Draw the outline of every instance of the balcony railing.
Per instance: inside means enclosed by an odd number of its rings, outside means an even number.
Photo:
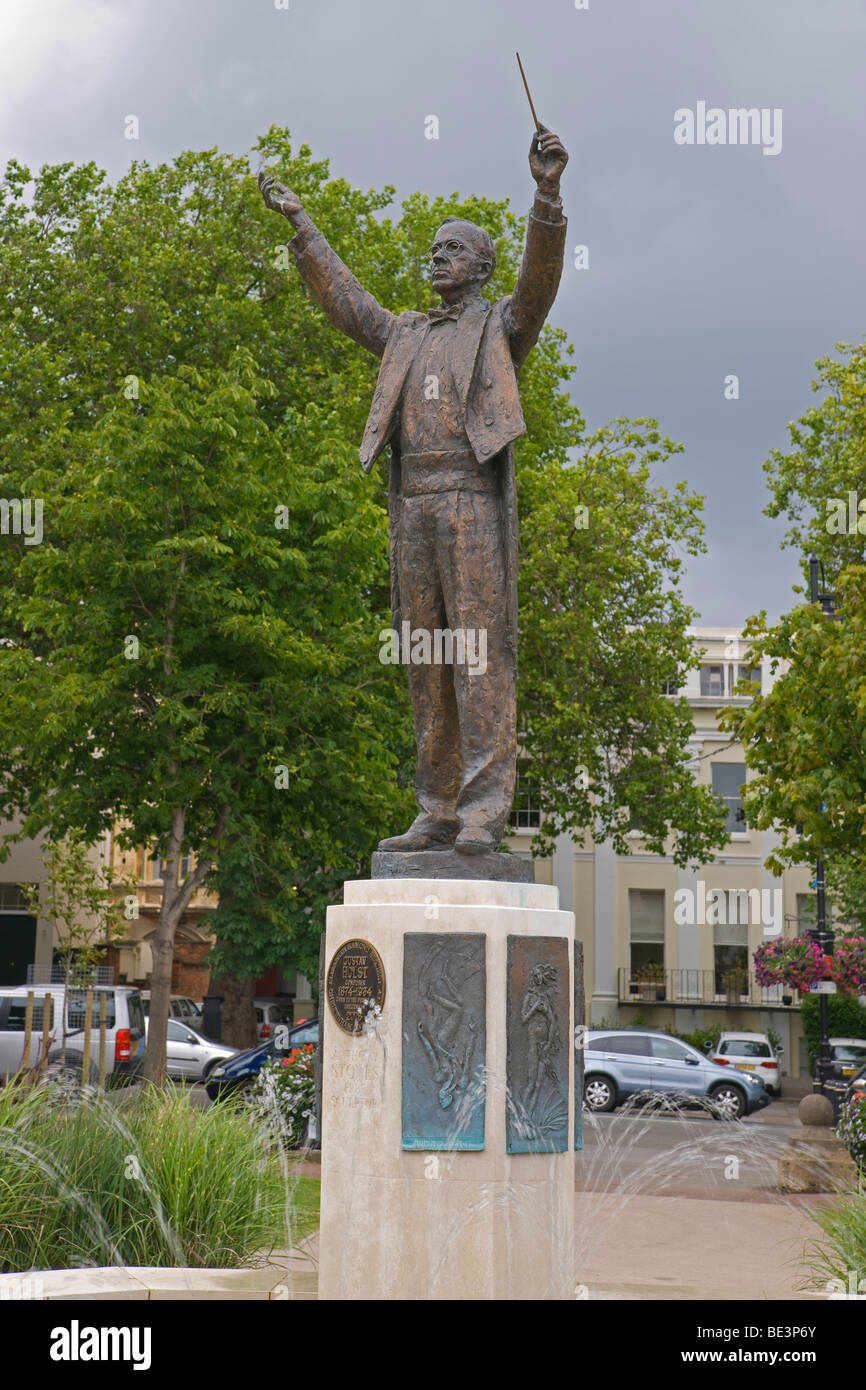
[[[638,1005],[667,1003],[682,1006],[741,1008],[799,1008],[800,998],[798,992],[784,985],[760,986],[751,972],[741,988],[729,990],[722,979],[722,973],[714,970],[663,970],[656,980],[638,980],[626,966],[618,969],[618,996],[620,1002]]]

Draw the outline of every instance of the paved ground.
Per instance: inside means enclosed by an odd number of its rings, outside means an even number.
[[[813,1301],[824,1294],[806,1291],[808,1270],[803,1258],[805,1242],[821,1234],[798,1199],[720,1201],[672,1193],[667,1196],[611,1193],[583,1192],[576,1193],[577,1248],[575,1298],[589,1300],[681,1300],[720,1301],[740,1299]],[[271,1257],[286,1270],[286,1295],[290,1298],[315,1298],[319,1235],[314,1235],[291,1258]],[[807,1199],[813,1204],[830,1199],[820,1197]]]
[[[616,1111],[611,1114],[584,1116],[584,1150],[575,1158],[578,1190],[620,1188],[630,1192],[685,1191],[724,1199],[750,1191],[773,1191],[776,1186],[776,1159],[799,1126],[795,1103],[780,1101],[760,1114],[738,1123],[719,1122],[703,1112],[652,1114]]]
[[[808,1290],[807,1241],[821,1237],[820,1228],[809,1218],[809,1209],[834,1200],[831,1196],[785,1196],[776,1191],[776,1157],[799,1126],[797,1107],[809,1084],[789,1083],[786,1096],[755,1116],[738,1123],[718,1122],[703,1114],[645,1116],[616,1113],[585,1118],[585,1148],[576,1157],[576,1214],[577,1248],[576,1297],[605,1300],[812,1300],[825,1294]],[[310,1297],[318,1253],[318,1237],[311,1237],[297,1266],[299,1297]],[[319,1164],[304,1161],[297,1169],[306,1176],[319,1176]]]
[[[829,1196],[784,1196],[776,1188],[776,1158],[799,1127],[797,1111],[800,1097],[811,1089],[809,1083],[786,1080],[782,1097],[758,1114],[738,1123],[719,1122],[701,1113],[642,1116],[619,1112],[584,1118],[584,1150],[576,1156],[577,1297],[604,1300],[813,1300],[825,1294],[807,1289],[806,1242],[822,1235],[808,1211],[835,1199]],[[315,1298],[319,1236],[312,1236],[301,1251],[271,1258],[286,1271],[286,1297]],[[320,1177],[320,1164],[304,1160],[295,1169],[300,1175]]]
[[[657,1195],[581,1192],[577,1193],[578,1279],[588,1299],[730,1300],[734,1299],[814,1301],[815,1294],[804,1291],[808,1273],[804,1259],[804,1245],[821,1233],[797,1199],[755,1200],[716,1200],[677,1194]],[[811,1197],[813,1204],[828,1199]]]
[[[810,1301],[822,1295],[808,1289],[807,1243],[822,1236],[808,1211],[835,1199],[829,1196],[782,1195],[776,1188],[776,1158],[799,1128],[798,1105],[811,1083],[785,1080],[782,1099],[739,1123],[718,1122],[703,1114],[647,1116],[623,1114],[585,1116],[583,1152],[576,1156],[577,1217],[579,1278],[589,1299],[794,1299]]]

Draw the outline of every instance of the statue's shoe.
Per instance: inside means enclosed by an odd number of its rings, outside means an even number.
[[[498,843],[490,832],[483,827],[475,826],[469,826],[463,828],[457,836],[454,847],[459,853],[478,855],[495,853],[498,848]]]
[[[382,852],[408,853],[422,851],[448,850],[452,848],[459,828],[458,822],[437,821],[424,815],[418,817],[406,833],[402,835],[385,839],[380,842],[378,848]]]

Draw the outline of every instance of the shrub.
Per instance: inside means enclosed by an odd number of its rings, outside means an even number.
[[[714,1051],[723,1032],[721,1023],[712,1026],[699,1028],[689,1033],[679,1033],[673,1034],[702,1053],[706,1052],[708,1043],[712,1045]]]
[[[853,1037],[866,1038],[866,1008],[860,1005],[856,996],[841,992],[827,997],[829,1035],[839,1037]],[[820,1001],[818,995],[808,995],[801,1000],[801,1018],[804,1035],[811,1064],[815,1062],[820,1050]]]
[[[866,1096],[853,1099],[843,1110],[836,1128],[836,1133],[844,1142],[851,1156],[866,1175]]]
[[[251,1125],[248,1117],[222,1105],[194,1111],[185,1093],[150,1087],[123,1095],[122,1104],[87,1090],[71,1097],[45,1085],[30,1089],[11,1082],[0,1093],[0,1271],[118,1265],[237,1267],[250,1261],[257,1251],[292,1240],[287,1228],[287,1184],[271,1137],[264,1127]]]
[[[840,1291],[866,1292],[866,1192],[861,1181],[859,1191],[848,1195],[838,1204],[823,1206],[809,1211],[809,1215],[825,1233],[828,1242],[813,1241],[808,1244],[810,1270],[816,1283],[823,1283],[826,1288],[832,1279]]]

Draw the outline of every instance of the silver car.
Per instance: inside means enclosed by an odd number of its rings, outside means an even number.
[[[186,996],[170,995],[169,1016],[187,1025],[195,1030],[200,1029],[203,1021],[203,1011],[202,1007]],[[151,995],[151,991],[142,991],[141,995],[145,1016],[149,1018]]]
[[[214,1067],[237,1054],[239,1049],[211,1041],[195,1030],[174,1019],[169,1019],[167,1027],[166,1056],[166,1074],[173,1080],[201,1081],[206,1080]]]

